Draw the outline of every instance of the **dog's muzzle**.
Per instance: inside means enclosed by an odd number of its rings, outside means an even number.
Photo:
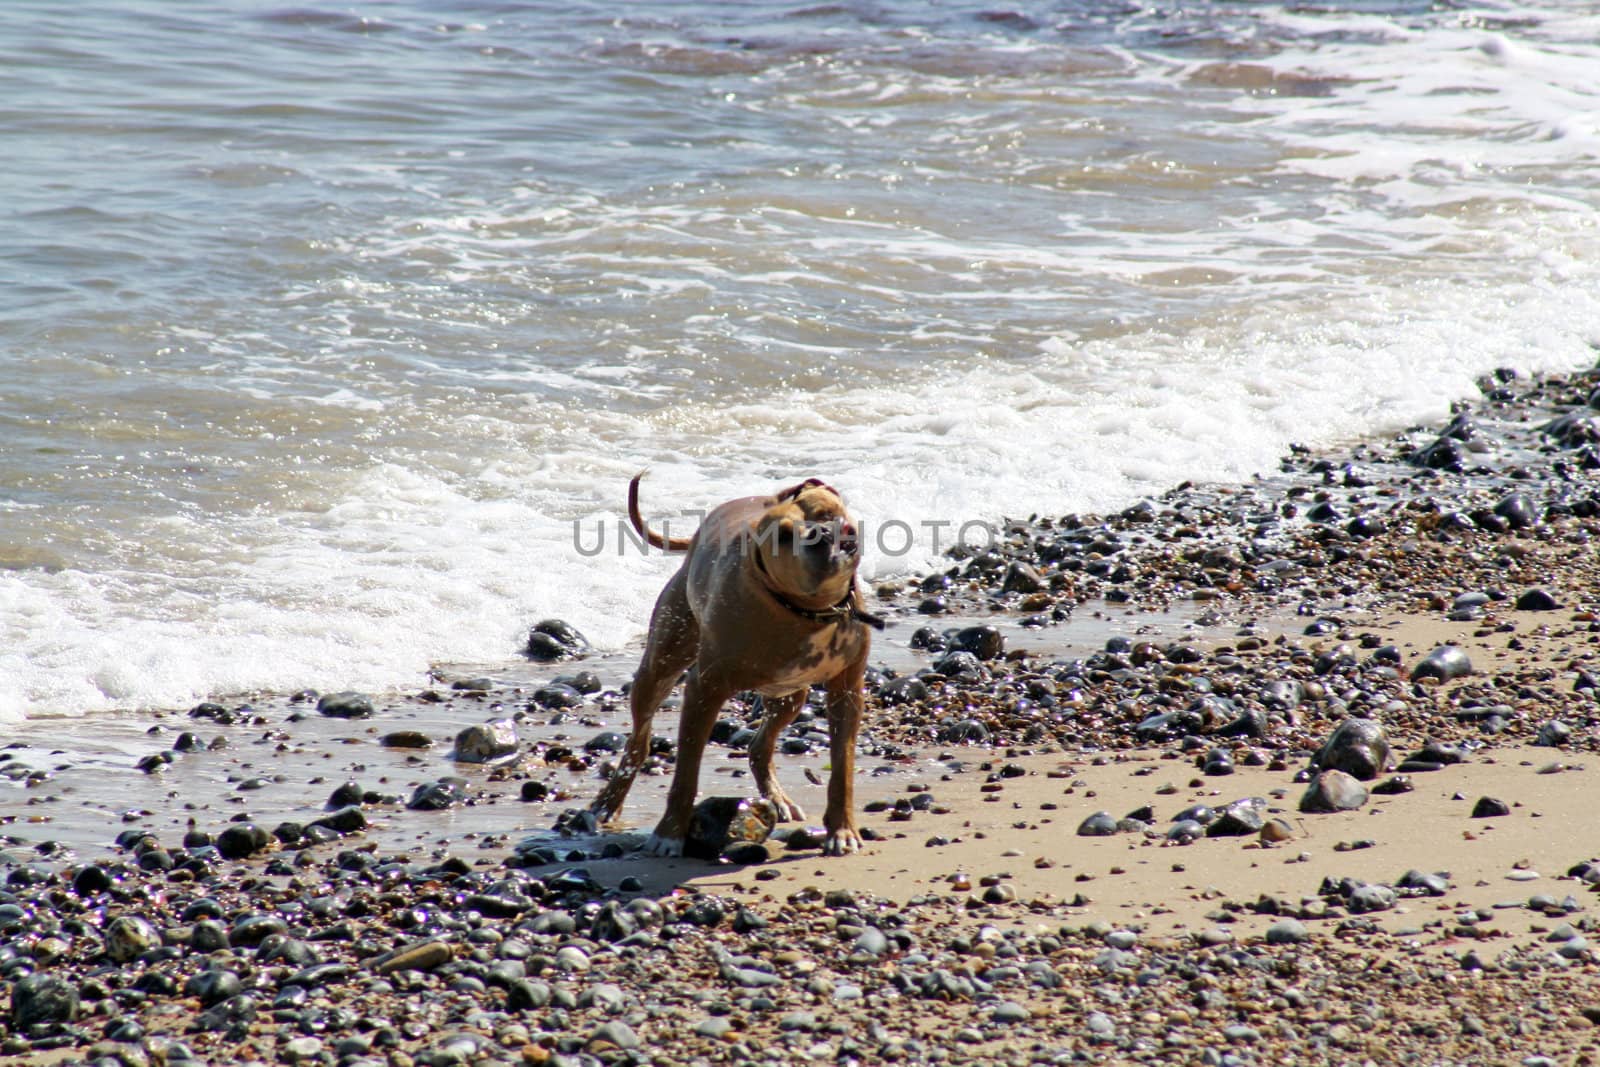
[[[831,559],[841,558],[854,559],[859,553],[859,537],[855,526],[842,518],[823,523],[807,523],[800,541],[800,547],[824,553]]]

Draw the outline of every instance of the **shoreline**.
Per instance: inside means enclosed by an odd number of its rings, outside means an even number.
[[[284,695],[209,710],[103,717],[85,728],[30,721],[1,765],[43,772],[4,795],[9,949],[4,1056],[179,1061],[184,1057],[339,1063],[735,1062],[762,1049],[776,1062],[1102,1061],[1263,1062],[1361,1055],[1424,1062],[1585,1062],[1600,1054],[1600,962],[1589,947],[1591,880],[1572,874],[1600,850],[1584,836],[1600,734],[1599,465],[1591,373],[1526,381],[1489,380],[1474,411],[1453,423],[1321,455],[1296,453],[1249,486],[1184,486],[1113,516],[1008,520],[1001,552],[877,590],[896,627],[871,658],[904,678],[943,660],[920,694],[893,693],[887,671],[872,678],[857,794],[873,837],[861,855],[836,859],[771,843],[767,862],[735,866],[628,854],[659,808],[665,777],[641,776],[618,834],[559,833],[559,813],[587,802],[611,753],[596,740],[627,727],[617,690],[632,670],[632,655],[440,669],[433,683],[378,697],[371,718],[337,719]],[[1336,814],[1300,813],[1307,759],[1346,716],[1379,720],[1397,762],[1416,755],[1409,786]],[[1176,843],[1167,834],[1179,810],[1257,796],[1288,838],[1263,842],[1259,830]],[[273,841],[245,860],[216,857],[200,841],[249,822],[271,832],[355,809],[320,845]],[[446,755],[458,729],[520,715],[518,757],[495,766],[457,764]],[[971,662],[913,645],[974,624],[1000,629],[1004,652]],[[778,758],[785,789],[818,813],[825,756],[815,747]],[[750,792],[741,753],[718,744],[707,753],[701,795]],[[72,1013],[17,1016],[20,978],[72,986]],[[553,676],[592,670],[601,689],[568,708],[541,694]],[[1469,658],[1473,672],[1441,682],[1412,672],[1446,645]],[[124,914],[151,927],[107,973],[110,925]],[[443,811],[408,809],[419,788],[461,778]],[[1480,796],[1506,801],[1507,815],[1470,815]],[[424,749],[380,743],[401,730],[430,740]],[[1079,826],[1103,811],[1114,831],[1083,837]],[[240,924],[279,924],[271,945]],[[355,804],[328,803],[351,780]],[[1114,824],[1148,806],[1142,826]]]

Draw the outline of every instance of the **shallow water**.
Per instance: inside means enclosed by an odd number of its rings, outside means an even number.
[[[418,691],[379,699],[377,715],[361,721],[319,717],[312,704],[275,696],[229,707],[239,720],[227,725],[175,711],[66,719],[39,718],[14,726],[0,760],[0,825],[16,844],[0,851],[0,863],[101,855],[126,829],[151,833],[173,848],[192,827],[216,834],[232,820],[247,818],[269,830],[286,821],[305,824],[325,814],[333,791],[350,780],[395,802],[367,804],[368,838],[383,848],[424,855],[470,844],[499,849],[529,839],[559,851],[595,852],[648,831],[660,816],[669,776],[642,776],[631,792],[617,828],[599,836],[558,833],[557,820],[565,810],[586,808],[599,789],[599,764],[616,757],[602,752],[585,771],[528,763],[516,779],[496,780],[495,767],[454,761],[452,740],[465,726],[515,716],[524,754],[544,753],[557,744],[577,751],[598,734],[630,730],[628,703],[616,693],[637,666],[640,649],[632,645],[559,665],[502,661],[441,667],[431,691],[444,699],[419,699]],[[1240,622],[1186,601],[1170,610],[1131,609],[1124,605],[1085,605],[1062,623],[1025,629],[1012,617],[942,617],[939,629],[981,624],[1000,627],[1008,649],[1025,649],[1042,662],[1089,655],[1114,635],[1163,642],[1194,636],[1227,637]],[[829,756],[823,751],[778,757],[777,772],[783,786],[819,820]],[[553,712],[530,703],[530,694],[553,677],[579,669],[596,672],[607,691],[577,710]],[[862,758],[863,790],[873,797],[942,771],[932,749],[912,763]],[[743,796],[752,793],[745,753],[713,744],[701,770],[702,793]],[[909,645],[918,621],[899,620],[875,640],[873,662],[904,674],[927,666],[936,657]],[[445,776],[463,778],[473,802],[436,812],[410,811],[402,805],[419,785]],[[433,741],[427,749],[385,747],[379,738],[394,731],[416,731]],[[553,789],[549,800],[521,802],[522,777],[543,781]],[[675,697],[653,724],[656,735],[676,737]],[[135,770],[138,761],[167,751],[173,760],[152,774]],[[491,687],[478,695],[453,690],[455,681],[488,679]],[[185,730],[200,739],[198,748],[173,752],[174,741]],[[960,757],[964,746],[941,746]]]
[[[10,219],[0,244],[0,719],[170,707],[240,691],[412,687],[435,662],[504,662],[531,620],[559,614],[611,650],[637,640],[670,561],[625,550],[616,532],[627,478],[646,466],[645,510],[664,519],[815,473],[827,477],[875,530],[904,522],[916,538],[868,543],[873,577],[917,570],[936,559],[930,532],[1014,514],[1112,510],[1186,479],[1247,480],[1286,448],[1383,433],[1441,414],[1491,368],[1569,369],[1589,364],[1599,339],[1600,17],[1589,4],[1127,4],[657,4],[646,6],[391,3],[364,8],[12,3],[0,52],[0,190]]]

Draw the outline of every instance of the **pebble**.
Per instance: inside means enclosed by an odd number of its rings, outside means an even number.
[[[1451,645],[1444,645],[1434,649],[1413,668],[1411,674],[1412,680],[1432,679],[1442,682],[1447,682],[1470,675],[1473,671],[1471,660],[1461,648]]]
[[[456,735],[453,758],[461,762],[486,763],[511,757],[519,751],[520,743],[515,722],[507,717],[465,727]]]
[[[1368,791],[1355,777],[1340,770],[1325,770],[1316,775],[1302,796],[1299,805],[1299,810],[1308,813],[1329,813],[1355,810],[1365,805],[1368,798]]]
[[[330,717],[348,719],[369,718],[375,714],[375,707],[371,699],[363,694],[351,691],[344,691],[323,695],[317,702],[316,709],[319,714]]]
[[[1086,817],[1079,825],[1077,831],[1078,836],[1106,836],[1113,835],[1119,832],[1118,820],[1107,811],[1098,811]]]
[[[1383,727],[1376,720],[1356,717],[1344,720],[1332,732],[1312,759],[1312,766],[1317,769],[1338,771],[1361,781],[1368,781],[1377,777],[1393,765],[1393,755]]]
[[[1471,813],[1471,818],[1487,818],[1511,815],[1511,807],[1505,802],[1496,798],[1483,796],[1475,803]]]

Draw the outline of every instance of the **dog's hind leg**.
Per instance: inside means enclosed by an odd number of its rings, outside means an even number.
[[[802,820],[806,817],[800,806],[790,799],[778,783],[774,770],[774,755],[778,737],[793,721],[805,703],[808,689],[801,690],[779,697],[763,697],[764,714],[761,724],[750,746],[749,760],[759,792],[775,805],[780,820]]]
[[[684,670],[694,660],[698,647],[698,627],[684,597],[681,572],[671,580],[658,599],[645,652],[630,691],[632,729],[622,759],[589,809],[600,823],[606,823],[617,817],[636,776],[649,757],[652,740],[652,723],[657,710],[670,693]]]
[[[676,856],[682,854],[697,792],[700,764],[718,713],[734,690],[719,680],[708,680],[697,667],[689,673],[685,685],[674,774],[666,802],[665,813],[645,846],[646,851],[659,856]]]
[[[824,824],[827,831],[824,849],[830,856],[858,851],[862,844],[854,819],[853,798],[854,759],[856,744],[864,709],[863,687],[866,659],[864,655],[827,683],[827,713],[829,722],[831,764]]]

